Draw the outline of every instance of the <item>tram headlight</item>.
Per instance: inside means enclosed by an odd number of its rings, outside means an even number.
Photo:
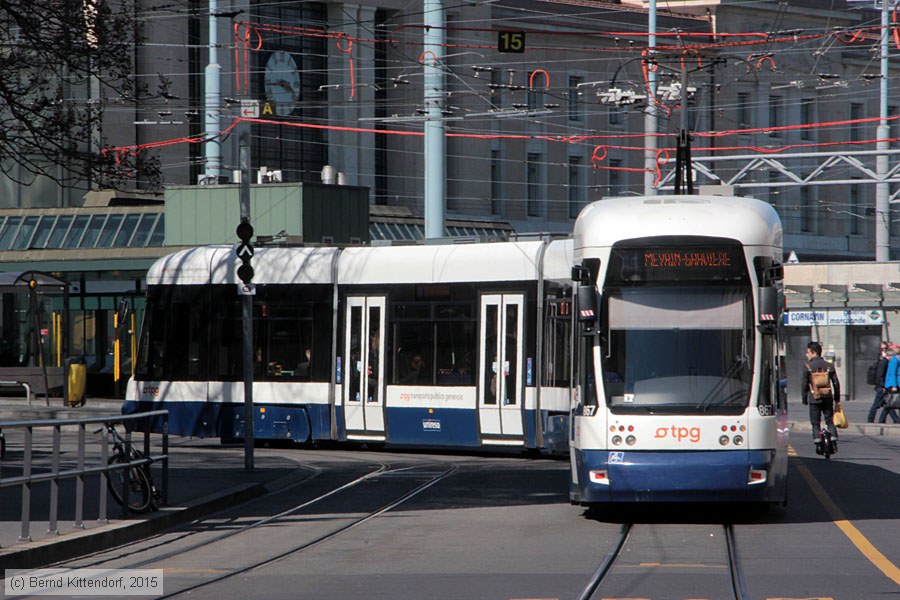
[[[636,438],[634,435],[630,435],[626,437],[625,441],[627,445],[632,446],[636,443]]]
[[[729,439],[727,435],[724,435],[720,436],[719,441],[720,445],[725,446],[729,444]]]
[[[733,439],[733,443],[738,446],[742,445],[744,443],[744,439],[743,436],[739,435],[735,435]]]
[[[622,437],[618,435],[614,435],[611,439],[612,444],[617,446],[622,444]]]

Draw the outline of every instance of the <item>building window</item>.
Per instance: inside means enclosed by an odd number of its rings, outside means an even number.
[[[770,205],[774,207],[779,214],[783,213],[779,208],[780,188],[773,185],[768,186],[768,196]],[[776,171],[771,170],[767,172],[768,184],[774,184],[778,182],[779,173]]]
[[[576,122],[581,122],[583,119],[579,94],[578,85],[583,82],[583,78],[578,76],[569,76],[568,81],[568,120]]]
[[[621,159],[610,159],[610,168],[608,171],[608,195],[612,197],[620,195],[621,191],[621,173],[620,169],[622,163]]]
[[[857,142],[863,140],[862,129],[862,123],[851,122],[850,127],[850,133],[849,138],[851,142]],[[851,103],[850,108],[850,121],[856,121],[862,119],[864,114],[864,105],[860,103]]]
[[[621,125],[623,120],[622,115],[622,111],[621,107],[615,105],[611,105],[608,109],[608,125]]]
[[[529,88],[527,96],[527,109],[530,111],[543,109],[544,105],[544,99],[543,86],[546,84],[545,75],[539,72],[531,72],[529,79]]]
[[[502,92],[503,88],[503,83],[502,79],[503,73],[499,68],[495,68],[490,72],[491,82],[490,86],[491,90],[491,101],[494,107],[495,108],[499,109],[503,107],[503,96]]]
[[[769,127],[779,127],[783,125],[783,97],[779,96],[770,96],[769,101]],[[772,131],[768,132],[771,137],[781,137],[781,131]]]
[[[491,199],[491,214],[498,215],[502,213],[502,206],[501,159],[499,150],[491,150],[491,157],[490,173],[491,177],[490,187]]]
[[[812,201],[809,186],[800,187],[800,228],[802,232],[813,232],[813,210],[811,204]]]
[[[573,219],[577,217],[584,203],[584,186],[582,178],[582,158],[573,156],[569,157],[568,172],[568,191],[567,195],[568,205],[568,217]]]
[[[813,99],[807,98],[801,99],[800,110],[800,117],[801,125],[807,126],[812,124],[815,122],[814,109],[814,103]],[[816,139],[812,128],[808,127],[802,127],[800,134],[801,139],[806,140],[811,140]]]
[[[541,184],[540,163],[541,155],[536,153],[529,153],[527,156],[527,162],[526,166],[527,172],[527,216],[532,217],[538,217],[542,216],[542,196],[543,192]]]
[[[861,214],[860,202],[861,192],[861,185],[851,185],[849,189],[849,234],[860,234]]]
[[[739,128],[744,129],[752,128],[753,124],[752,113],[750,102],[750,94],[745,92],[741,92],[737,94],[737,123]]]

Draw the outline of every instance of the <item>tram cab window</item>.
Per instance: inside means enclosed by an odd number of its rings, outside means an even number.
[[[144,331],[136,374],[149,379],[167,379],[178,381],[203,379],[206,375],[208,362],[207,341],[209,320],[204,311],[206,305],[204,301],[206,288],[200,286],[161,286],[148,292]]]
[[[749,289],[741,286],[672,286],[608,288],[605,300],[608,307],[603,311],[608,338],[601,352],[603,359],[603,378],[607,400],[612,409],[662,411],[724,411],[728,414],[739,414],[748,404],[752,371],[754,330]]]

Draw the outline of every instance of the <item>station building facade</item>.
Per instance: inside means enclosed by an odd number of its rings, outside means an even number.
[[[834,363],[842,386],[842,400],[871,402],[874,396],[874,387],[866,383],[866,370],[878,357],[882,340],[900,344],[900,262],[893,261],[884,263],[864,262],[800,263],[785,265],[785,293],[787,312],[785,319],[787,372],[789,383],[789,399],[793,402],[800,402],[800,384],[807,342],[819,341],[823,348],[823,355]]]
[[[370,205],[422,210],[424,187],[424,65],[430,61],[446,71],[442,121],[447,134],[446,208],[449,219],[509,222],[517,231],[568,232],[582,206],[604,197],[645,192],[644,130],[647,102],[641,54],[648,22],[648,0],[512,0],[446,6],[446,54],[437,58],[423,52],[422,12],[399,0],[364,0],[356,3],[241,0],[219,0],[216,32],[220,45],[221,125],[224,130],[245,113],[246,102],[257,103],[259,119],[250,122],[251,168],[276,171],[285,183],[320,183],[325,167],[341,174],[346,184],[368,188]],[[729,44],[704,50],[691,65],[688,127],[695,132],[741,132],[728,136],[695,138],[695,159],[730,153],[723,148],[827,148],[847,155],[829,185],[803,184],[769,161],[742,171],[747,163],[716,164],[717,181],[698,171],[697,184],[733,184],[738,192],[770,201],[785,223],[785,245],[805,261],[870,260],[874,257],[874,185],[851,168],[853,152],[866,165],[875,159],[859,156],[860,141],[875,139],[875,122],[823,129],[790,127],[879,116],[879,100],[872,40],[850,44],[827,37],[770,54],[768,46],[746,45],[746,55]],[[180,12],[161,0],[136,0],[135,7],[146,43],[135,49],[134,73],[148,93],[135,101],[111,98],[97,133],[110,148],[153,143],[162,168],[162,182],[146,181],[139,173],[130,184],[135,191],[159,191],[153,186],[190,186],[207,179],[204,144],[158,144],[203,136],[209,32],[207,0],[188,0]],[[878,22],[878,11],[862,2],[795,0],[774,3],[737,0],[671,0],[657,5],[659,44],[710,43],[741,32],[774,32],[789,40]],[[49,180],[26,185],[0,180],[0,208],[78,207],[92,183],[56,190]],[[658,147],[673,147],[681,116],[677,98],[660,111]],[[230,180],[239,164],[238,135],[221,139],[222,166],[215,181]],[[525,32],[523,53],[501,52],[498,31]],[[644,96],[643,102],[603,103],[612,88]],[[826,158],[810,156],[792,170],[801,176],[814,172]],[[678,74],[660,68],[658,85],[672,89]],[[78,99],[97,101],[88,90],[72,90]],[[890,97],[889,114],[900,115],[900,102]],[[157,91],[162,73],[167,81],[165,97]],[[892,218],[892,234],[900,236],[900,219]],[[892,125],[890,137],[900,139],[900,126]],[[666,32],[703,37],[673,38]],[[891,242],[892,259],[900,247]]]

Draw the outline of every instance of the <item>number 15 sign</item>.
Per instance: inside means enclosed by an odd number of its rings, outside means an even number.
[[[499,53],[524,53],[525,49],[525,32],[521,31],[499,31],[497,47]]]

